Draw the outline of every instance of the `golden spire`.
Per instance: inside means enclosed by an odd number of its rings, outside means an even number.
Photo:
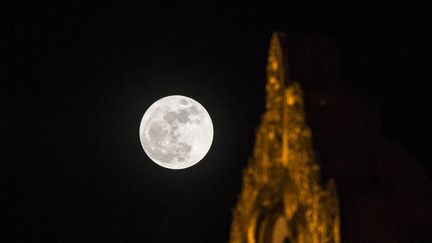
[[[275,31],[272,36],[270,46],[268,59],[267,70],[267,74],[266,90],[267,94],[266,101],[266,108],[269,110],[275,110],[281,108],[281,102],[282,102],[280,98],[284,89],[285,79],[285,70],[282,50],[281,47],[281,39]]]
[[[234,243],[239,242],[257,243],[280,242],[287,240],[291,242],[340,242],[338,201],[334,182],[330,181],[325,189],[320,186],[319,167],[313,155],[311,140],[311,132],[305,122],[302,91],[299,84],[289,81],[286,58],[284,56],[281,34],[273,33],[270,46],[267,69],[266,98],[266,111],[262,117],[260,126],[257,131],[253,155],[243,173],[243,189],[239,197],[237,205],[233,212],[233,218],[231,229],[230,242]]]

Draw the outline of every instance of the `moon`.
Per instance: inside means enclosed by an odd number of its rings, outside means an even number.
[[[160,99],[155,102],[146,110],[141,121],[139,131],[139,135],[142,147],[150,159],[160,166],[171,169],[183,169],[194,165],[204,158],[211,146],[213,138],[213,126],[211,118],[207,111],[201,104],[189,97],[178,95],[172,95]]]

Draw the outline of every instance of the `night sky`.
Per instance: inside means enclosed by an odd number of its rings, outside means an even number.
[[[337,38],[344,80],[356,96],[366,101],[380,113],[382,136],[404,147],[415,159],[419,169],[430,179],[432,168],[429,155],[430,149],[427,133],[431,125],[426,119],[429,108],[426,103],[432,92],[425,87],[430,81],[425,77],[430,68],[426,19],[430,5],[408,1],[390,4],[340,1],[324,4],[311,1],[222,4],[218,1],[202,1],[198,5],[189,2],[149,5],[141,1],[106,1],[90,3],[71,1],[17,3],[2,8],[2,40],[0,62],[2,69],[0,76],[1,94],[0,209],[3,237],[17,241],[25,239],[41,239],[63,241],[222,242],[228,241],[232,209],[241,190],[241,171],[246,165],[254,144],[255,130],[264,111],[267,52],[272,31],[281,30],[293,35],[312,34]],[[196,165],[186,170],[169,170],[158,166],[147,157],[140,144],[138,130],[143,113],[156,99],[174,94],[189,96],[200,102],[212,116],[215,134],[212,147],[206,157]],[[322,168],[331,176],[331,169]]]

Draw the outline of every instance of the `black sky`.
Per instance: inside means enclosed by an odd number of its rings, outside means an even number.
[[[430,65],[427,53],[429,43],[426,16],[431,5],[408,1],[401,3],[352,2],[340,1],[324,4],[319,1],[221,4],[217,1],[190,3],[148,5],[141,1],[109,1],[89,3],[70,2],[35,3],[19,3],[2,8],[2,42],[0,62],[3,70],[0,75],[1,97],[1,212],[7,237],[17,240],[28,237],[61,240],[172,242],[223,242],[228,240],[231,212],[241,188],[241,171],[251,153],[260,114],[264,111],[265,69],[269,40],[273,30],[283,30],[289,34],[311,33],[333,37],[338,40],[344,78],[358,95],[368,100],[381,112],[383,135],[404,145],[417,159],[421,168],[431,175],[428,135],[431,123],[426,121],[430,91],[426,77]],[[157,166],[147,158],[139,143],[138,128],[141,117],[148,106],[161,97],[179,93],[194,98],[206,107],[213,119],[215,135],[211,150],[202,162],[186,170],[173,171]]]

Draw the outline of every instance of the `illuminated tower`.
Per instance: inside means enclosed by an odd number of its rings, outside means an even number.
[[[335,185],[331,179],[324,188],[320,183],[320,168],[316,161],[312,150],[311,133],[305,122],[303,96],[300,85],[290,79],[289,68],[280,33],[273,33],[271,40],[267,67],[266,98],[266,110],[261,119],[261,123],[256,133],[256,139],[252,157],[243,173],[243,186],[236,207],[233,211],[233,219],[231,227],[230,242],[266,243],[271,242],[340,242],[339,215],[339,208]]]

